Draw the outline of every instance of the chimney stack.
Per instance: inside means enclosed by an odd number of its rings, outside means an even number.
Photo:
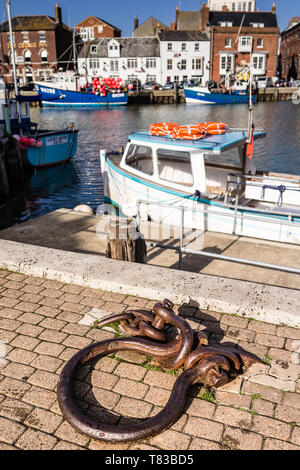
[[[276,14],[277,10],[275,1],[274,3],[273,1],[272,12],[274,14]]]
[[[176,30],[176,26],[174,21],[173,20],[170,24],[170,30],[175,31]]]
[[[209,23],[209,15],[210,11],[209,8],[206,3],[203,3],[201,10],[201,23],[200,27],[201,31],[204,31],[206,28],[207,23]]]
[[[55,10],[55,14],[56,22],[61,26],[62,24],[62,10],[59,6],[57,2],[56,5]]]
[[[135,16],[134,23],[134,30],[136,30],[139,26],[139,21],[137,16]]]

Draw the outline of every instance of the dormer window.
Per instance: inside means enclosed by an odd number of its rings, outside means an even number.
[[[98,51],[98,47],[95,45],[91,45],[90,49],[90,53],[92,54],[96,54]]]
[[[108,53],[109,57],[120,57],[120,44],[115,40],[111,40],[108,44]]]

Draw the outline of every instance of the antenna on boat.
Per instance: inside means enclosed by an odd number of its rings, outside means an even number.
[[[10,0],[6,0],[7,11],[8,17],[9,30],[11,49],[11,53],[13,69],[13,73],[14,85],[16,98],[17,112],[19,125],[21,122],[20,104],[17,98],[19,93],[18,87],[17,76],[17,72],[15,54],[14,39],[12,27],[11,15]]]

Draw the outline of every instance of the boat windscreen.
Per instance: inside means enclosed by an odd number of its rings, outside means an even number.
[[[242,159],[243,147],[235,147],[219,155],[218,155],[211,153],[206,153],[204,154],[204,158],[205,164],[212,164],[222,166],[228,166],[228,165],[239,168],[242,166]]]

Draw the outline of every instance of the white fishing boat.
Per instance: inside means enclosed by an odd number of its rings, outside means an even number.
[[[111,153],[104,150],[100,150],[105,202],[116,206],[125,216],[132,217],[137,215],[137,205],[139,200],[148,201],[141,214],[142,219],[177,226],[181,223],[178,208],[184,207],[184,227],[204,231],[211,231],[245,236],[287,243],[300,244],[300,176],[289,175],[257,170],[252,160],[254,142],[266,136],[265,130],[248,130],[229,129],[220,135],[206,135],[194,140],[177,140],[170,135],[164,136],[154,136],[147,132],[138,132],[130,135],[124,153]]]

